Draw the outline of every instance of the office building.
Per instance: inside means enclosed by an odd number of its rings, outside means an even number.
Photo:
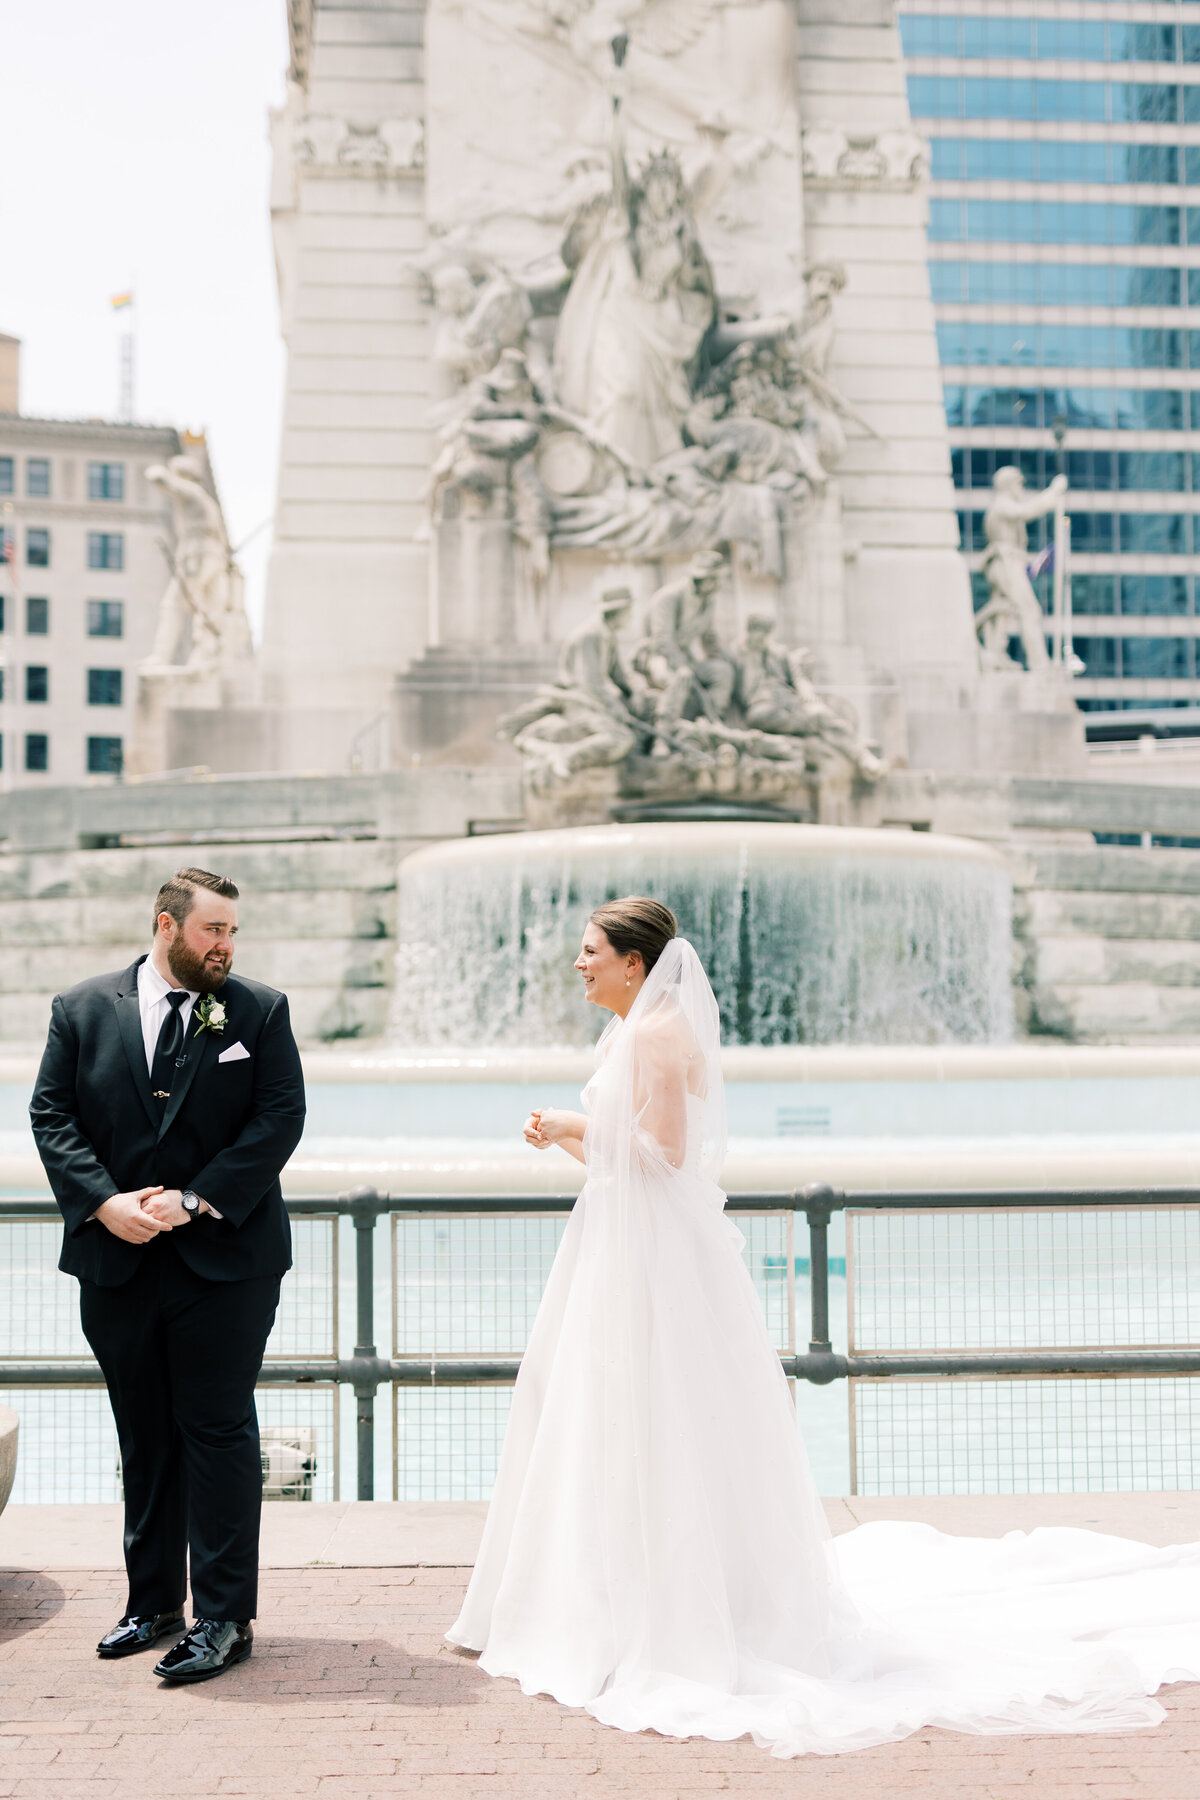
[[[37,419],[13,410],[0,413],[0,526],[5,542],[0,564],[0,752],[4,787],[67,783],[120,776],[132,735],[138,662],[152,649],[160,599],[168,583],[173,526],[170,500],[146,479],[146,469],[184,451],[204,456],[203,440],[187,439],[171,428],[102,422]],[[0,394],[16,407],[19,345],[0,337]]]
[[[1058,0],[902,0],[899,15],[912,119],[931,142],[930,269],[964,547],[971,553],[978,593],[983,510],[996,467],[1015,462],[1032,488],[1043,488],[1061,466],[1070,482],[1076,696],[1084,710],[1163,708],[1200,704],[1200,600],[1196,572],[1200,541],[1200,4],[1064,3]],[[1031,548],[1044,542],[1046,521],[1031,529]]]

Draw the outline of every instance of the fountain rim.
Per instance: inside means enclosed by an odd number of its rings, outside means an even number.
[[[402,858],[401,873],[462,864],[499,864],[518,856],[535,862],[572,855],[588,860],[612,850],[644,848],[655,854],[699,855],[715,861],[719,856],[779,854],[789,859],[831,859],[836,856],[898,862],[942,862],[971,863],[1007,874],[1009,865],[997,849],[974,838],[882,826],[871,827],[765,821],[674,821],[579,826],[468,836],[425,845]]]

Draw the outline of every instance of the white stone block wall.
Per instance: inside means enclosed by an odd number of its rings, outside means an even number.
[[[407,264],[424,247],[422,0],[328,5],[316,0],[306,86],[292,82],[287,107],[274,123],[275,167],[273,207],[288,363],[275,536],[269,577],[263,648],[266,699],[293,714],[291,741],[282,746],[285,767],[346,767],[352,737],[386,711],[392,676],[424,649],[427,639],[427,551],[420,537],[430,462],[428,317]]]
[[[831,375],[879,436],[871,437],[851,425],[847,453],[839,471],[847,544],[847,636],[864,647],[871,663],[896,675],[912,709],[952,709],[967,702],[977,666],[967,574],[961,558],[926,260],[926,194],[923,182],[863,172],[871,157],[911,132],[902,58],[890,0],[797,0],[797,80],[803,134],[844,133],[848,157],[817,175],[806,156],[805,246],[807,261],[838,261],[846,267],[848,283],[836,302],[837,331]]]

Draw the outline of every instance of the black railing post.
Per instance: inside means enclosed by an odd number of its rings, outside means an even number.
[[[828,1231],[832,1213],[840,1198],[828,1183],[811,1183],[794,1196],[797,1209],[804,1209],[808,1226],[811,1309],[810,1339],[806,1373],[809,1380],[822,1384],[832,1381],[842,1372],[838,1359],[833,1356],[829,1325],[829,1282]]]
[[[378,1378],[363,1379],[362,1363],[376,1360],[377,1352],[374,1340],[374,1244],[376,1220],[380,1209],[380,1198],[375,1188],[363,1187],[345,1196],[356,1234],[356,1340],[353,1359],[360,1367],[354,1386],[357,1430],[357,1500],[374,1500],[375,1404]]]

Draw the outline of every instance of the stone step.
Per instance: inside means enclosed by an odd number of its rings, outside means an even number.
[[[0,950],[11,947],[89,945],[95,948],[98,969],[105,966],[106,946],[149,943],[153,899],[141,891],[124,896],[68,897],[0,901]],[[319,890],[292,888],[273,891],[247,890],[240,903],[240,945],[274,936],[382,939],[392,935],[395,907],[395,890],[340,888]]]
[[[1107,846],[1032,846],[1021,844],[1020,853],[1029,873],[1017,885],[1051,890],[1132,893],[1165,893],[1200,894],[1200,855],[1194,851]]]
[[[1200,936],[1200,894],[1152,893],[1073,892],[1051,891],[1025,892],[1018,909],[1018,931],[1022,937],[1039,939],[1046,936],[1082,935],[1108,939],[1187,940]]]
[[[140,895],[148,915],[159,885],[176,869],[191,865],[230,875],[249,898],[255,892],[281,891],[322,892],[332,889],[386,890],[394,886],[397,857],[412,846],[381,838],[363,839],[180,845],[37,853],[0,857],[0,905],[9,900],[85,897],[127,898]]]
[[[1148,983],[1114,983],[1106,985],[1062,982],[1037,987],[1031,994],[1041,1031],[1083,1042],[1106,1043],[1141,1043],[1200,1038],[1200,987],[1166,987]]]
[[[314,932],[310,939],[248,939],[238,944],[237,973],[287,991],[311,987],[390,987],[394,947],[389,939],[338,939]],[[147,949],[147,937],[101,946],[79,943],[0,948],[0,993],[13,994],[25,991],[50,996],[92,976],[126,967]]]
[[[1115,984],[1146,983],[1165,988],[1200,986],[1200,941],[1121,939],[1073,937],[1039,937],[1031,948],[1030,971],[1037,986],[1080,983]]]

